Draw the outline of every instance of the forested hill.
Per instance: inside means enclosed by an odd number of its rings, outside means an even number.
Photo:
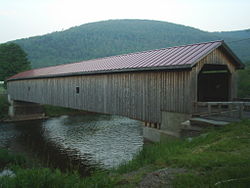
[[[243,30],[227,32],[219,32],[213,33],[223,39],[224,39],[231,48],[241,59],[244,63],[248,63],[249,66],[250,64],[250,29],[246,29],[248,30]],[[233,42],[230,42],[231,41]]]
[[[248,31],[229,32],[211,33],[199,30],[194,28],[161,21],[137,20],[108,20],[110,21],[105,21],[86,24],[68,29],[64,31],[56,32],[50,34],[24,39],[13,41],[18,44],[27,52],[29,59],[32,63],[32,68],[43,67],[58,64],[62,64],[71,62],[109,56],[126,53],[160,48],[164,48],[172,46],[222,39],[226,41],[232,41],[250,37],[250,32]],[[229,45],[238,56],[244,61],[250,60],[250,40],[240,42],[228,43]]]

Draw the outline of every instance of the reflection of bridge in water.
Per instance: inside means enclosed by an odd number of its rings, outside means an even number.
[[[33,103],[48,104],[101,113],[121,115],[144,121],[146,126],[144,130],[145,137],[151,138],[153,140],[160,140],[162,134],[167,134],[179,136],[180,124],[189,119],[195,114],[197,109],[194,104],[198,102],[227,101],[231,101],[237,97],[237,74],[236,70],[245,67],[223,41],[209,42],[148,51],[115,56],[91,60],[76,63],[36,69],[20,73],[8,79],[8,92],[14,107],[11,111],[13,116],[19,115],[13,112],[19,108],[21,112],[26,112],[22,108],[24,102],[30,102],[26,109],[36,114],[36,107],[31,111]]]

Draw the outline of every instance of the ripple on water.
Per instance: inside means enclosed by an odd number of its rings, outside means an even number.
[[[1,123],[0,126],[0,147],[4,147],[5,148],[9,147],[9,145],[11,141],[12,140],[20,134],[15,128],[16,127],[12,124],[5,123]]]
[[[66,151],[73,157],[77,157],[86,160],[92,165],[96,165],[98,164],[105,168],[116,167],[122,163],[130,160],[141,150],[143,145],[142,126],[141,122],[124,117],[103,115],[94,115],[77,116],[62,116],[58,118],[53,118],[48,120],[43,123],[44,137],[49,141],[57,145],[62,151]]]

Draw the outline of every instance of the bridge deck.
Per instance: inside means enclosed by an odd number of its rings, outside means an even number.
[[[195,117],[201,117],[208,120],[222,121],[229,122],[236,122],[241,120],[242,119],[250,119],[250,102],[235,101],[233,102],[199,102],[195,103],[195,107],[196,111],[193,115]]]

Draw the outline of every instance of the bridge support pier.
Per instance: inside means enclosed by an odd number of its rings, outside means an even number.
[[[181,123],[182,123],[190,119],[191,117],[191,115],[190,114],[180,113],[172,112],[162,111],[162,127],[161,125],[162,130],[164,130],[170,132],[171,134],[177,136],[175,137],[180,137],[181,135],[180,136],[181,127]]]
[[[8,100],[10,105],[9,108],[8,114],[11,120],[9,121],[17,121],[32,120],[41,119],[45,118],[45,115],[43,107],[39,104],[30,102],[18,101],[12,100],[8,94]]]
[[[161,113],[162,119],[160,124],[159,125],[161,126],[152,126],[152,123],[148,123],[148,122],[145,123],[145,127],[143,129],[143,135],[145,139],[154,142],[158,142],[169,139],[176,138],[178,138],[182,135],[180,134],[181,128],[181,123],[182,123],[190,119],[191,117],[191,115],[182,113],[178,113],[162,111]]]

